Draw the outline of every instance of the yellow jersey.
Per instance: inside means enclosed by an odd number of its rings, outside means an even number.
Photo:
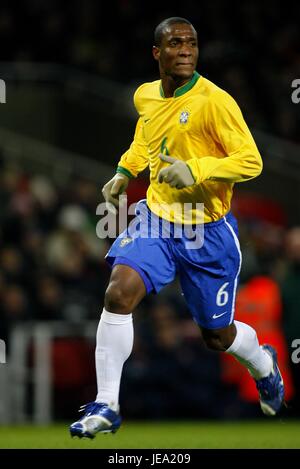
[[[122,156],[119,162],[117,171],[126,174],[130,177],[135,177],[149,165],[150,173],[150,183],[147,193],[147,205],[155,214],[172,222],[181,223],[197,223],[200,218],[204,219],[204,223],[215,221],[224,216],[230,209],[234,183],[246,181],[259,175],[262,170],[262,159],[252,136],[234,99],[226,92],[207,79],[194,72],[192,79],[184,85],[176,89],[172,97],[165,98],[160,80],[141,85],[135,92],[134,101],[139,116],[133,141],[129,149]],[[158,156],[160,152],[170,155],[187,163],[195,179],[195,184],[179,190],[171,187],[166,183],[158,183],[158,172],[169,163],[162,162]],[[189,207],[189,213],[166,209],[174,204]],[[204,217],[199,213],[198,204],[204,204]]]

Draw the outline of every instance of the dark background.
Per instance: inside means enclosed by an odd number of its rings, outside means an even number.
[[[198,31],[200,52],[198,72],[232,94],[237,101],[261,151],[264,162],[264,172],[258,179],[236,186],[233,209],[240,222],[240,235],[244,259],[236,316],[253,324],[264,339],[279,347],[283,367],[286,371],[292,416],[299,415],[299,366],[291,361],[292,341],[300,336],[300,164],[300,106],[291,101],[292,81],[300,77],[299,4],[279,1],[247,2],[212,0],[208,2],[186,2],[93,1],[75,1],[25,0],[21,2],[0,1],[0,78],[6,81],[6,104],[0,104],[0,144],[1,168],[0,213],[1,228],[0,237],[0,337],[6,340],[10,357],[10,338],[14,327],[40,321],[64,321],[69,324],[72,337],[55,339],[51,352],[54,377],[53,414],[56,419],[71,418],[79,404],[94,398],[95,384],[93,353],[94,342],[83,340],[78,334],[78,325],[98,320],[110,271],[103,259],[111,240],[98,240],[94,232],[97,223],[96,208],[101,199],[101,185],[111,177],[122,152],[126,150],[132,139],[136,117],[132,104],[132,96],[138,84],[158,78],[157,64],[152,57],[153,31],[160,21],[170,16],[183,16],[190,20]],[[228,365],[216,354],[207,351],[175,284],[164,290],[158,298],[152,295],[139,306],[135,321],[136,333],[134,353],[125,367],[121,398],[122,410],[128,418],[239,418],[259,415],[256,395],[249,396],[233,371],[234,365]],[[27,418],[32,416],[31,392],[34,382],[30,374],[34,367],[34,351],[29,345],[27,362],[29,380],[25,383],[28,394]],[[143,197],[148,182],[146,176],[131,184],[128,193],[131,202]],[[263,322],[268,315],[267,334]]]

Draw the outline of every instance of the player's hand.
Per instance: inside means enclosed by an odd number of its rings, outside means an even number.
[[[164,162],[170,163],[170,166],[165,168],[161,169],[158,175],[158,179],[159,183],[165,182],[171,186],[169,187],[174,187],[177,189],[181,189],[195,184],[195,180],[192,174],[190,169],[186,163],[171,156],[163,155],[165,154],[160,153],[159,158]]]
[[[111,180],[106,183],[102,189],[102,193],[107,205],[108,210],[113,213],[116,214],[119,207],[119,196],[125,193],[129,182],[129,178],[125,175],[118,172]]]

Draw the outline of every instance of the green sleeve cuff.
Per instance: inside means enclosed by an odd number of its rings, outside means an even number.
[[[132,179],[135,177],[131,174],[131,172],[125,168],[121,166],[118,166],[116,172],[119,173],[123,174],[129,178]]]

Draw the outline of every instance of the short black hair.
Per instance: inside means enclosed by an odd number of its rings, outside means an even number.
[[[184,18],[180,17],[171,17],[162,21],[156,28],[154,32],[154,42],[155,46],[159,47],[161,44],[164,32],[165,29],[171,25],[176,24],[180,24],[184,23],[193,26],[191,22],[188,20]]]

